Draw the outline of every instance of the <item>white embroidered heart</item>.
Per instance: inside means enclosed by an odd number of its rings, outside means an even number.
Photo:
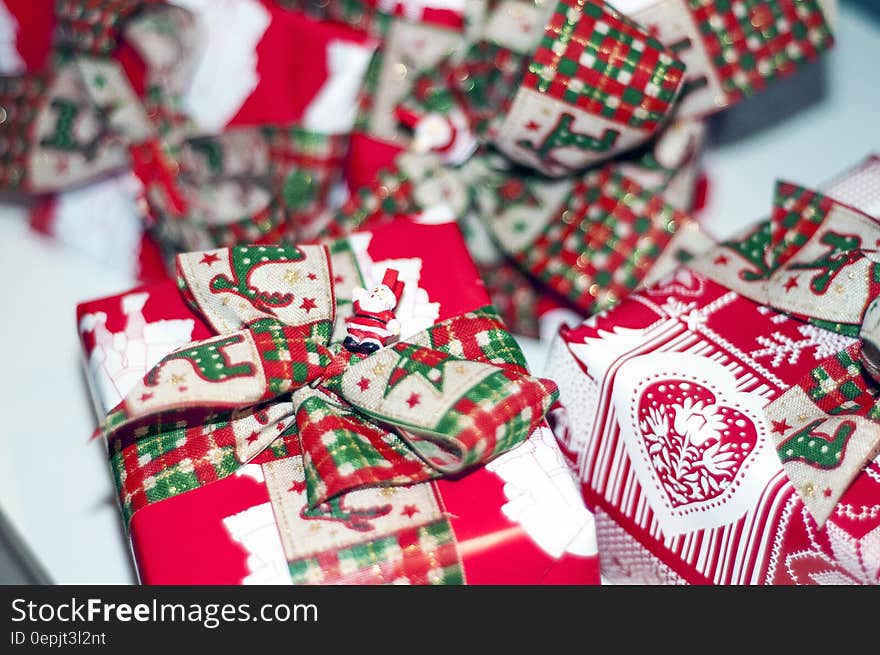
[[[623,364],[617,372],[612,396],[623,439],[635,471],[664,534],[671,536],[699,529],[714,528],[736,520],[755,504],[768,481],[782,467],[769,438],[762,409],[765,401],[759,395],[739,392],[735,375],[717,362],[691,354],[659,352],[636,357]]]

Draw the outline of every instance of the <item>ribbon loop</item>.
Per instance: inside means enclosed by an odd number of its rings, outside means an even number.
[[[335,300],[329,251],[325,246],[313,245],[298,246],[282,244],[278,245],[243,246],[177,255],[178,282],[187,298],[219,334],[227,333],[266,319],[279,322],[285,326],[300,329],[304,335],[326,342],[330,336],[335,315]]]
[[[529,376],[519,347],[490,307],[451,318],[424,331],[365,356],[342,349],[334,340],[335,297],[329,252],[340,247],[320,245],[244,246],[177,256],[180,292],[219,334],[183,347],[165,356],[106,418],[102,426],[114,451],[128,514],[140,507],[223,477],[274,444],[296,440],[302,457],[310,509],[365,486],[410,484],[456,473],[488,461],[524,441],[542,419],[558,393],[554,383]],[[196,462],[212,461],[212,467],[179,485],[167,485],[153,493],[156,476],[176,476]]]
[[[880,452],[880,387],[877,380],[877,300],[880,295],[880,220],[819,193],[780,181],[776,189],[774,210],[770,218],[737,238],[722,243],[689,266],[739,294],[810,324],[806,327],[828,334],[827,345],[841,344],[841,350],[825,357],[788,391],[765,406],[765,415],[772,424],[788,426],[788,431],[772,432],[782,464],[809,511],[821,526],[867,462]]]

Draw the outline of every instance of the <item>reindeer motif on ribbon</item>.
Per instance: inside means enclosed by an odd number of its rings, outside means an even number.
[[[332,341],[335,307],[329,249],[321,244],[279,248],[269,255],[266,246],[238,246],[231,249],[177,255],[179,285],[184,296],[219,334],[183,347],[162,359],[104,420],[100,428],[108,440],[123,510],[128,518],[140,508],[226,477],[267,449],[301,454],[310,516],[325,514],[358,523],[357,517],[346,514],[344,498],[348,490],[420,482],[461,471],[490,460],[524,441],[540,422],[557,395],[555,383],[528,375],[520,350],[491,307],[450,318],[425,331],[367,354],[353,352]],[[239,296],[249,302],[227,302],[231,285],[215,283],[225,279],[247,287]],[[311,304],[261,302],[288,293],[312,299]]]

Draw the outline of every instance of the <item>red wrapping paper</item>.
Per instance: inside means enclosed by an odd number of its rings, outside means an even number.
[[[584,496],[596,514],[603,575],[613,583],[670,584],[878,584],[880,524],[880,458],[869,459],[837,501],[825,523],[819,523],[803,500],[814,491],[793,481],[777,455],[774,438],[787,439],[803,416],[781,414],[774,401],[812,377],[819,385],[823,363],[858,340],[797,319],[748,298],[687,267],[577,326],[561,330],[551,350],[545,373],[560,385],[560,406],[550,412],[555,435],[577,467]],[[880,166],[873,156],[826,185],[824,194],[839,203],[841,215],[878,216]],[[730,257],[723,251],[703,261],[700,270],[726,266]],[[683,436],[681,451],[667,446]]]
[[[547,427],[538,429],[522,447],[459,479],[438,481],[433,487],[455,534],[455,550],[463,565],[465,583],[598,584],[598,561],[592,541],[592,519],[579,498],[569,470]],[[243,583],[289,582],[277,521],[272,509],[265,471],[258,458],[230,477],[139,510],[130,523],[132,549],[141,581],[148,584]],[[138,288],[121,295],[80,304],[77,316],[93,394],[100,413],[113,405],[156,360],[177,346],[211,333],[183,302],[172,282]],[[402,219],[371,232],[353,236],[364,248],[359,256],[362,270],[377,262],[393,260],[420,289],[413,314],[435,322],[487,304],[488,298],[455,224],[423,225],[409,219]],[[335,570],[341,565],[325,552],[322,566]],[[360,582],[380,582],[381,577],[358,573]],[[411,513],[419,507],[404,505],[398,510]],[[559,550],[560,536],[568,543]]]

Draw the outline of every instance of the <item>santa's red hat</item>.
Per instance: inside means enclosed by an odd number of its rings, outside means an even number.
[[[399,301],[403,291],[404,286],[404,282],[398,279],[399,273],[396,269],[389,269],[386,270],[381,283],[376,287],[386,287],[393,295]]]

